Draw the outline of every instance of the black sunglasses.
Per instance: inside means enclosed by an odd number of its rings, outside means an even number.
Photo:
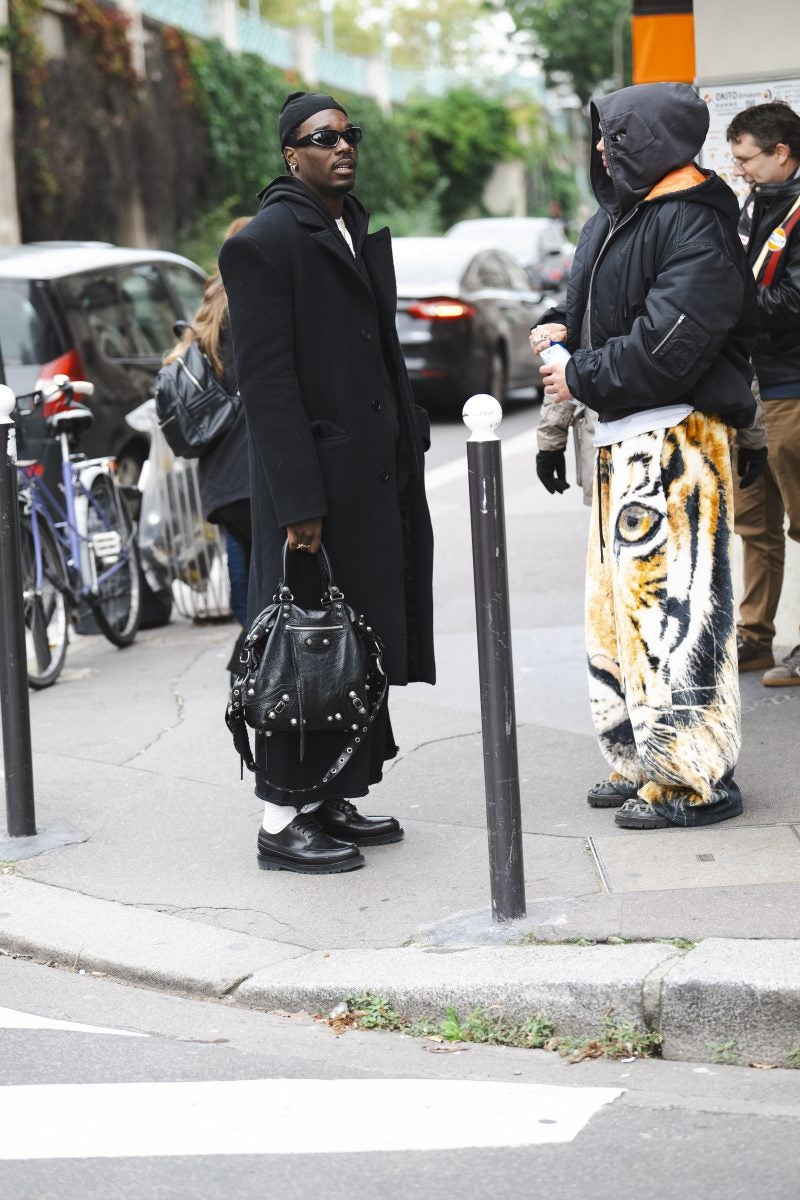
[[[307,145],[313,145],[328,149],[332,149],[338,146],[341,137],[351,146],[356,146],[362,141],[363,131],[361,127],[352,124],[341,131],[325,128],[318,130],[286,144],[295,147],[299,147]]]

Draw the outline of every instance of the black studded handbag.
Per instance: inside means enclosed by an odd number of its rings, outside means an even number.
[[[321,607],[307,610],[296,603],[287,579],[288,545],[283,546],[283,574],[272,602],[257,617],[245,637],[226,712],[226,722],[243,765],[254,771],[255,766],[246,726],[269,738],[275,731],[297,733],[299,761],[304,757],[306,736],[318,732],[342,731],[341,747],[322,778],[310,787],[280,790],[301,793],[314,792],[339,774],[367,740],[370,728],[386,698],[388,683],[382,667],[382,642],[364,616],[355,614],[334,582],[330,560],[323,546],[317,555],[322,584]]]

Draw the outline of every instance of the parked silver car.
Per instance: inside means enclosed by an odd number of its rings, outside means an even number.
[[[484,218],[463,220],[452,226],[444,236],[451,238],[468,240],[474,245],[500,246],[517,259],[527,272],[530,285],[537,290],[558,290],[566,281],[574,249],[565,238],[561,222],[547,217],[527,217],[523,218]]]

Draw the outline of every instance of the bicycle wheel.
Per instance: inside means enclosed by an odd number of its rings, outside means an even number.
[[[138,547],[135,542],[135,531],[124,500],[110,476],[101,473],[93,479],[90,488],[91,501],[87,513],[87,530],[97,584],[89,599],[100,632],[117,647],[128,646],[134,639],[138,628],[141,602],[141,575]]]
[[[37,520],[37,534],[41,557],[41,587],[36,589],[36,544],[30,515],[20,514],[20,551],[25,629],[27,673],[30,687],[41,690],[56,682],[64,664],[68,641],[68,616],[66,598],[68,583],[67,569],[60,546],[50,526],[42,519]]]

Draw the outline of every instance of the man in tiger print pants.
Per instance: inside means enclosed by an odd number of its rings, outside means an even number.
[[[573,356],[565,363],[541,367],[547,398],[562,404],[571,396],[598,413],[593,508],[587,571],[586,630],[592,714],[601,749],[612,772],[589,792],[589,804],[616,809],[616,824],[633,829],[704,826],[742,813],[742,797],[733,775],[740,748],[740,708],[731,571],[733,520],[730,442],[734,429],[749,426],[755,415],[748,350],[757,325],[753,280],[736,231],[738,207],[733,193],[718,176],[693,164],[708,129],[708,108],[686,84],[653,84],[625,88],[593,103],[592,185],[600,207],[580,234],[564,310],[551,310],[530,336],[535,351],[562,341]],[[536,468],[546,487],[546,470],[560,471],[551,456]]]

